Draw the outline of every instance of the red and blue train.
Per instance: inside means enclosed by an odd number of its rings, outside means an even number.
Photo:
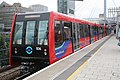
[[[39,13],[28,13],[16,14],[14,18],[14,20],[12,26],[10,42],[10,57],[9,61],[11,66],[16,66],[22,64],[33,65],[38,67],[42,65],[48,66],[49,65],[67,56],[96,41],[106,36],[109,32],[107,27],[97,24],[82,20],[67,16],[60,13],[55,12],[51,11],[53,12]]]

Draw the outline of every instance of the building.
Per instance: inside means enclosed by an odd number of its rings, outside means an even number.
[[[20,13],[30,12],[34,11],[28,8],[22,7],[23,6],[19,3],[15,3],[12,5],[9,4],[3,1],[0,5],[0,25],[4,25],[4,29],[2,29],[6,32],[10,32],[12,23],[14,16],[15,13]]]
[[[73,15],[74,17],[75,5],[75,1],[67,0],[58,0],[58,12],[69,15]]]
[[[33,10],[35,12],[47,12],[48,11],[48,7],[43,5],[37,4],[35,5],[31,5],[29,8]]]
[[[69,15],[74,16],[75,14],[75,1],[84,1],[82,0],[58,0],[57,4],[58,2],[58,6],[57,9],[58,7],[58,12]]]

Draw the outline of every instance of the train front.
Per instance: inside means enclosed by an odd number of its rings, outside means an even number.
[[[48,27],[49,17],[49,13],[35,13],[33,14],[19,14],[15,16],[12,28],[10,44],[10,65],[15,66],[21,65],[28,66],[32,66],[32,68],[36,68],[37,66],[37,68],[41,66],[46,66],[50,64],[49,61],[49,56],[48,39]]]

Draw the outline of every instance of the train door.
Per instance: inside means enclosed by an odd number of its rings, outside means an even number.
[[[85,45],[85,40],[84,36],[85,38],[84,26],[83,24],[80,24],[79,28],[80,26],[80,48],[83,48]]]
[[[97,31],[98,27],[96,26],[94,26],[94,41],[97,41],[98,39],[98,29]]]
[[[93,40],[94,42],[97,41],[97,31],[96,26],[94,26],[92,27],[93,31]]]
[[[99,39],[103,38],[102,37],[102,28],[100,26],[99,31]]]
[[[99,37],[98,26],[96,26],[96,30],[97,34],[96,33],[97,37],[97,40],[99,40]]]
[[[88,25],[89,37],[89,42],[91,45],[91,34],[90,29],[90,25]]]
[[[90,27],[91,26],[87,25],[87,44],[88,46],[91,42],[90,36],[91,37],[90,31]]]
[[[102,26],[102,39],[104,36],[104,28]]]
[[[72,25],[71,27],[71,22],[57,21],[55,21],[54,32],[55,47],[55,55],[57,60],[68,55],[72,53],[72,44],[71,33],[71,29]]]
[[[84,26],[85,38],[85,46],[89,45],[90,43],[90,39],[89,26],[88,25],[84,25],[85,27]]]
[[[98,41],[100,38],[100,28],[98,26]]]
[[[84,39],[84,47],[85,47],[87,43],[86,44],[87,38],[87,31],[86,33],[87,29],[86,31],[86,25],[84,23],[83,27]]]
[[[73,44],[73,50],[75,51],[79,49],[80,49],[79,46],[79,33],[78,35],[79,31],[79,27],[78,29],[79,25],[80,24],[77,24],[73,23],[72,26],[72,32]]]
[[[91,43],[95,42],[94,41],[94,34],[93,30],[94,32],[93,27],[92,25],[90,28],[91,39]]]

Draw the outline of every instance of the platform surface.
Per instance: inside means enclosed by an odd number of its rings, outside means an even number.
[[[78,70],[78,72],[77,73],[73,73],[68,79],[69,80],[120,80],[120,46],[116,45],[118,44],[118,40],[114,37],[116,36],[112,36],[100,49],[96,52],[94,56],[85,63],[84,64],[81,69],[77,70],[79,69],[75,70],[77,71]]]

